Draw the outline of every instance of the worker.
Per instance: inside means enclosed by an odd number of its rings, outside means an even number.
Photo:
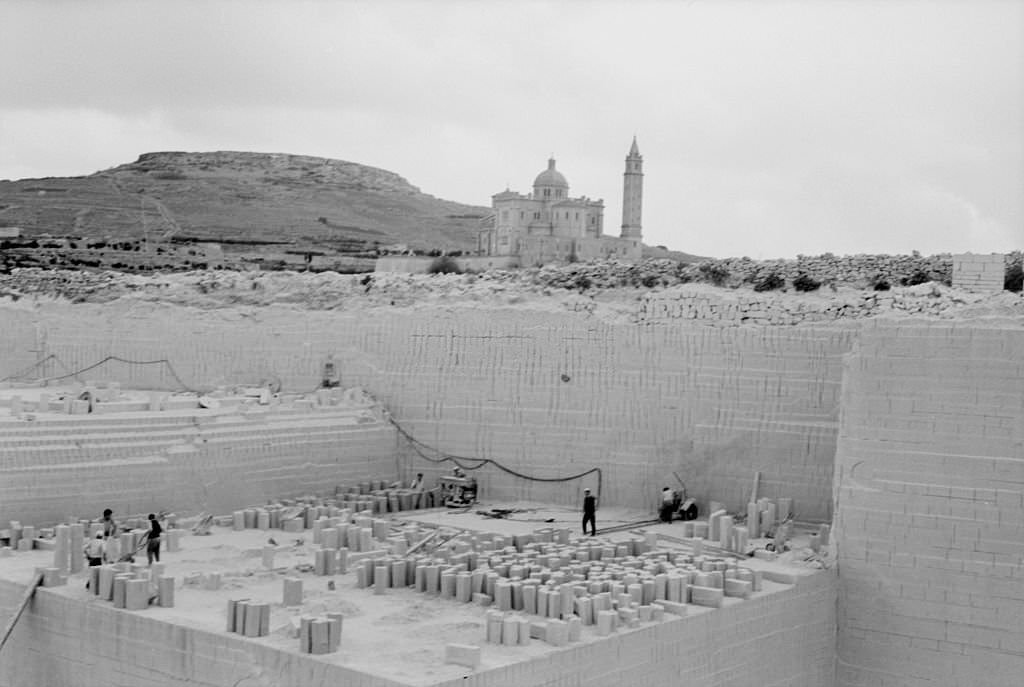
[[[590,536],[596,536],[596,498],[591,493],[590,488],[584,489],[583,510],[583,517],[582,521],[583,533],[587,534],[587,524],[590,523],[591,529]]]
[[[84,553],[90,567],[98,566],[102,564],[106,548],[103,533],[97,532],[95,538],[87,542],[84,547]]]
[[[464,478],[465,474],[461,468],[457,464],[453,470],[453,476],[457,478]]]
[[[416,478],[411,481],[409,488],[413,490],[423,490],[423,473],[417,473]]]
[[[334,388],[340,386],[340,381],[333,355],[329,354],[323,366],[322,381],[322,388]]]
[[[150,529],[147,535],[147,555],[148,565],[151,567],[154,561],[159,562],[160,558],[160,542],[163,529],[156,518],[155,514],[149,514],[148,517],[150,525]]]
[[[104,539],[110,539],[118,534],[118,527],[116,522],[112,517],[112,510],[108,508],[103,511],[103,518],[102,522],[103,528],[103,535]]]
[[[661,522],[672,522],[674,510],[676,506],[676,496],[674,492],[669,486],[663,488],[661,495],[660,516]]]

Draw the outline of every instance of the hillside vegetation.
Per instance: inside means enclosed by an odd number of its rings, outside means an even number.
[[[229,251],[274,244],[327,252],[351,252],[399,242],[420,249],[465,250],[474,247],[480,219],[490,213],[489,209],[442,200],[423,193],[396,173],[346,161],[294,155],[241,152],[155,152],[141,155],[136,161],[86,176],[0,181],[0,226],[20,226],[26,236],[70,236],[108,240],[169,239],[225,242]]]

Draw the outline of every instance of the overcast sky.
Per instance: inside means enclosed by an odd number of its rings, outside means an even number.
[[[605,199],[607,232],[619,234],[624,158],[635,133],[644,159],[644,242],[703,255],[766,258],[820,253],[1005,251],[1024,246],[1024,0],[716,2],[342,2],[23,2],[0,0],[0,178],[80,175],[132,161],[142,152],[165,150],[285,152],[343,159],[393,170],[429,194],[470,204],[490,205],[490,196],[506,187],[526,193],[552,153],[573,194]]]

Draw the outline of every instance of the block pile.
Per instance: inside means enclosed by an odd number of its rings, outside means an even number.
[[[546,621],[531,623],[530,635],[557,645],[573,639],[576,625],[595,626],[599,635],[615,631],[619,625],[635,626],[638,622],[660,620],[663,613],[685,616],[687,604],[720,607],[726,597],[745,599],[762,588],[763,573],[722,558],[657,548],[653,534],[615,543],[585,536],[570,543],[567,530],[544,529],[507,539],[495,534],[462,534],[440,551],[409,559],[396,556],[367,557],[355,565],[358,587],[373,586],[375,593],[382,594],[389,588],[412,587],[418,592],[465,603],[493,606],[497,613],[488,617],[488,641],[506,644],[518,642],[525,616],[539,616]]]
[[[234,632],[249,637],[259,637],[269,635],[270,617],[270,605],[266,603],[261,603],[247,599],[233,599],[228,601],[226,620],[226,628],[228,632]]]
[[[322,498],[310,496],[295,500],[282,500],[273,504],[237,510],[218,524],[232,527],[236,530],[251,529],[271,530],[278,529],[288,532],[299,532],[313,528],[318,519],[340,517],[343,512],[379,514],[392,513],[430,507],[433,503],[435,490],[425,491],[386,488],[386,483],[380,480],[372,480],[348,487],[336,486],[334,498]]]
[[[301,653],[322,654],[337,652],[340,646],[343,623],[343,616],[339,613],[328,613],[322,617],[303,616],[300,620],[299,639],[299,649]]]
[[[90,567],[89,590],[102,600],[111,601],[115,608],[130,610],[141,610],[147,608],[154,597],[161,607],[174,607],[175,577],[163,575],[163,564],[156,563],[150,568],[144,565],[121,562],[114,564]]]

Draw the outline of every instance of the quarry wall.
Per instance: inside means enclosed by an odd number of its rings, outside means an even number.
[[[761,495],[792,497],[801,519],[829,520],[842,355],[851,348],[855,325],[788,328],[749,327],[722,329],[684,322],[641,326],[597,320],[588,314],[515,309],[375,309],[372,314],[293,310],[282,307],[208,311],[148,304],[95,306],[50,304],[35,310],[0,310],[18,345],[56,355],[53,372],[87,366],[113,354],[136,360],[168,359],[188,385],[211,385],[275,379],[291,390],[315,389],[325,355],[334,353],[345,385],[360,384],[384,403],[398,422],[420,440],[451,454],[493,459],[531,477],[554,478],[602,468],[602,501],[651,508],[662,486],[675,484],[675,471],[697,498],[718,500],[738,509],[747,501],[754,470],[762,471]],[[595,477],[561,484],[516,480],[488,466],[476,473],[488,496],[578,504],[583,486],[596,487]],[[175,388],[179,385],[166,366],[110,363],[88,374],[118,381],[126,388]],[[432,465],[405,446],[405,472],[431,472]],[[38,353],[14,355],[21,365]]]
[[[39,525],[98,516],[107,506],[122,515],[164,511],[186,514],[205,512],[217,514],[275,499],[320,492],[335,485],[394,476],[397,470],[395,458],[396,431],[381,420],[362,422],[353,410],[330,409],[310,412],[251,412],[226,415],[153,414],[145,418],[117,416],[67,416],[65,420],[26,422],[9,421],[0,424],[0,522],[16,521]]]
[[[865,328],[849,358],[845,375],[835,477],[836,515],[835,528],[840,580],[837,678],[840,687],[953,685],[999,687],[1020,684],[1024,670],[1024,378],[1024,321],[1016,320],[1001,327],[981,322],[956,325],[875,322]]]

